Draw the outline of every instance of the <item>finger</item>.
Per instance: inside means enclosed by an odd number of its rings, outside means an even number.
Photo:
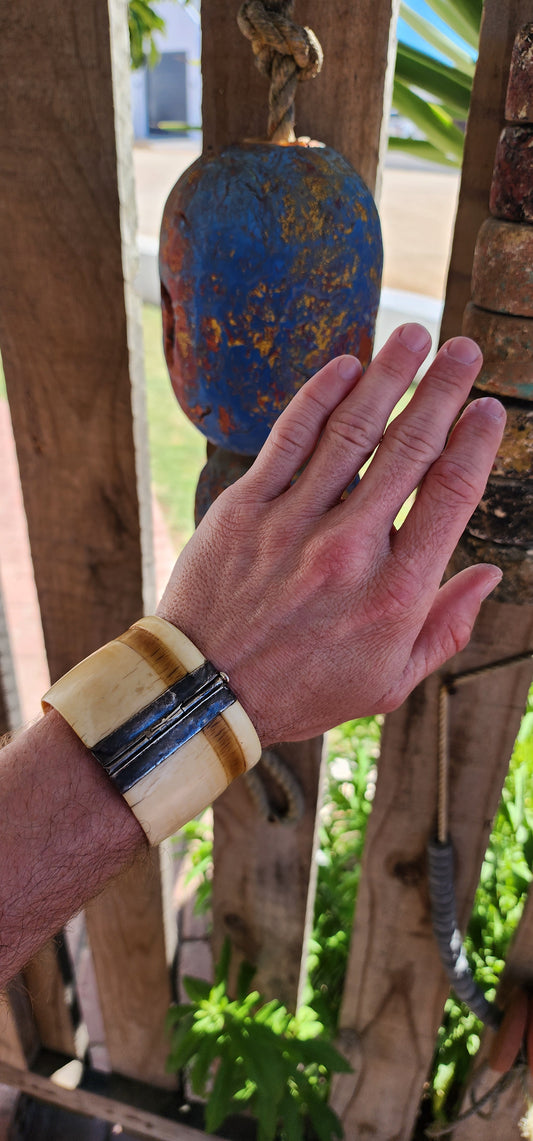
[[[431,346],[431,338],[426,329],[417,324],[407,324],[397,329],[377,355],[355,389],[337,406],[330,416],[313,459],[298,481],[295,493],[303,511],[321,513],[338,502],[343,492],[375,449],[385,429],[388,420],[399,399],[408,389]]]
[[[478,346],[468,338],[458,337],[443,346],[420,384],[407,408],[391,423],[384,436],[383,440],[352,501],[353,508],[364,509],[369,502],[382,515],[384,524],[389,529],[401,506],[422,480],[431,465],[443,450],[449,430],[466,399],[482,363],[482,357]]]
[[[474,624],[482,602],[501,580],[502,574],[498,567],[487,564],[470,567],[456,575],[441,588],[414,645],[408,669],[409,676],[404,679],[410,690],[432,672],[442,666],[447,660],[466,646],[470,638]]]
[[[275,423],[268,438],[251,468],[243,479],[249,490],[253,490],[265,501],[275,498],[283,492],[311,454],[330,415],[337,406],[357,384],[362,373],[362,366],[357,358],[347,355],[334,359],[305,383]]]
[[[421,486],[414,504],[402,527],[391,539],[393,556],[399,560],[403,570],[418,584],[422,594],[436,590],[451,555],[469,519],[480,500],[503,433],[505,413],[499,402],[492,398],[482,398],[469,405],[455,427],[445,451],[434,463]]]

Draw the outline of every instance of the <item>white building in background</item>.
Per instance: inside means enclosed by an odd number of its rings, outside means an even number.
[[[201,129],[201,36],[199,0],[192,0],[187,5],[175,0],[161,0],[153,6],[166,23],[166,35],[156,33],[154,39],[161,56],[160,60],[154,68],[145,67],[131,73],[133,122],[135,138],[160,137],[171,137],[172,126],[188,133]]]

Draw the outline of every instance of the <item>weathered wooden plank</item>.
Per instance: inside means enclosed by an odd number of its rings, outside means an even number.
[[[83,1049],[78,1048],[75,1025],[72,1016],[71,1004],[67,1000],[66,990],[60,967],[55,943],[49,942],[33,957],[24,969],[24,979],[31,997],[34,1016],[42,1046],[71,1056],[82,1055]]]
[[[28,994],[21,977],[17,976],[0,995],[0,1061],[24,1069],[30,1064],[39,1047],[39,1041]]]
[[[463,314],[470,297],[470,285],[474,248],[480,226],[489,213],[489,200],[493,166],[499,134],[504,124],[505,100],[513,41],[518,29],[531,18],[531,0],[485,0],[479,48],[479,54],[473,86],[466,138],[460,190],[441,332],[442,341],[461,332]]]
[[[119,1126],[139,1137],[162,1141],[217,1141],[211,1135],[161,1116],[81,1088],[68,1088],[48,1078],[0,1061],[0,1081],[6,1085],[13,1086],[46,1103],[68,1109],[75,1113],[98,1118]]]
[[[282,756],[302,788],[304,808],[300,821],[286,827],[267,822],[253,804],[245,781],[238,782],[215,806],[214,947],[216,956],[225,935],[229,935],[239,955],[255,963],[258,969],[254,983],[263,993],[283,999],[291,1006],[296,1002],[303,947],[322,743],[317,740],[281,748]],[[300,85],[296,111],[296,133],[318,138],[338,149],[352,162],[372,189],[377,183],[380,151],[384,143],[382,125],[389,108],[390,44],[394,40],[397,0],[379,4],[333,0],[326,6],[318,0],[300,0],[295,6],[294,19],[313,28],[322,43],[326,62],[318,79]],[[208,152],[245,138],[266,137],[268,85],[255,68],[250,44],[240,33],[235,22],[239,4],[222,5],[213,0],[204,0],[202,7],[202,46],[204,151]]]
[[[0,175],[0,337],[50,670],[53,680],[86,654],[128,626],[143,611],[142,538],[139,517],[139,451],[134,440],[129,360],[135,346],[125,289],[132,277],[131,259],[122,257],[121,222],[132,240],[131,209],[126,206],[128,172],[117,173],[117,122],[126,118],[127,62],[123,66],[114,109],[108,6],[105,0],[93,0],[81,6],[73,0],[49,0],[36,8],[30,0],[22,0],[1,24],[0,65],[3,74],[17,77],[5,85],[0,131],[3,160]],[[118,880],[101,901],[92,908],[90,936],[95,960],[103,959],[109,989],[103,1016],[114,1030],[112,1065],[131,1074],[131,1039],[145,1036],[144,1057],[154,1054],[153,1079],[165,1080],[162,1059],[166,1047],[161,1012],[170,996],[161,935],[161,908],[142,914],[143,930],[139,933],[136,877],[132,872],[122,886]],[[127,1005],[117,1005],[129,988],[137,995],[147,979],[143,1003],[147,1017],[136,1027]],[[138,874],[145,887],[148,877],[155,899],[160,895],[158,860],[155,855],[140,865]],[[117,49],[127,59],[126,8],[117,1],[110,14],[123,22]],[[146,971],[146,946],[152,947],[153,971]]]
[[[271,822],[257,809],[245,778],[236,782],[215,805],[213,904],[215,958],[220,951],[223,939],[229,935],[236,953],[233,964],[234,975],[240,960],[245,959],[258,967],[252,985],[269,997],[276,997],[293,1008],[297,997],[303,948],[309,878],[310,874],[322,746],[321,737],[302,743],[278,746],[276,750],[301,791],[303,815],[292,823]],[[269,782],[268,793],[278,799],[281,790]]]
[[[324,52],[324,63],[321,75],[300,85],[296,103],[296,134],[317,138],[340,151],[358,171],[371,190],[375,190],[380,159],[386,144],[386,128],[394,63],[396,22],[399,3],[395,0],[383,0],[378,4],[368,0],[297,0],[294,11],[295,22],[312,27],[320,41]],[[250,44],[239,31],[236,22],[239,3],[221,4],[216,0],[204,0],[202,7],[202,55],[204,150],[214,149],[249,138],[264,138],[266,133],[268,84],[255,68]]]
[[[387,718],[378,772],[377,790],[368,830],[341,1017],[340,1044],[353,1063],[354,1073],[335,1080],[333,1103],[341,1115],[347,1136],[371,1136],[378,1141],[409,1141],[424,1081],[433,1055],[435,1037],[448,989],[431,931],[425,849],[435,825],[437,761],[437,676],[432,677],[416,690],[402,708]],[[531,668],[528,663],[507,668],[463,686],[451,700],[450,723],[451,758],[450,829],[456,857],[456,887],[459,918],[464,928],[470,911],[479,872],[530,682]],[[469,648],[451,662],[448,672],[454,673],[529,649],[533,644],[533,608],[490,602],[485,603]]]

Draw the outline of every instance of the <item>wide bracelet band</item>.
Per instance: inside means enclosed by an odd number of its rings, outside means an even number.
[[[66,720],[110,776],[136,816],[152,844],[157,844],[213,801],[239,775],[253,766],[261,755],[261,745],[251,721],[231,691],[228,679],[215,668],[180,630],[157,616],[142,618],[126,632],[88,657],[57,681],[42,699],[43,711],[55,708]]]

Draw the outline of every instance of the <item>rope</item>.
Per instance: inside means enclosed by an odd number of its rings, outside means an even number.
[[[251,795],[257,809],[264,819],[275,823],[290,824],[298,822],[303,816],[305,808],[304,798],[302,789],[296,777],[283,759],[273,749],[265,749],[258,766],[247,773],[245,778]],[[286,808],[282,811],[269,800],[268,792],[260,774],[261,766],[272,777],[282,790],[286,799]]]
[[[311,29],[296,24],[290,19],[294,0],[245,0],[240,9],[237,18],[239,29],[251,42],[257,69],[270,80],[269,103],[268,138],[272,143],[294,142],[294,101],[298,82],[313,78],[321,71],[323,56],[321,45]]]

